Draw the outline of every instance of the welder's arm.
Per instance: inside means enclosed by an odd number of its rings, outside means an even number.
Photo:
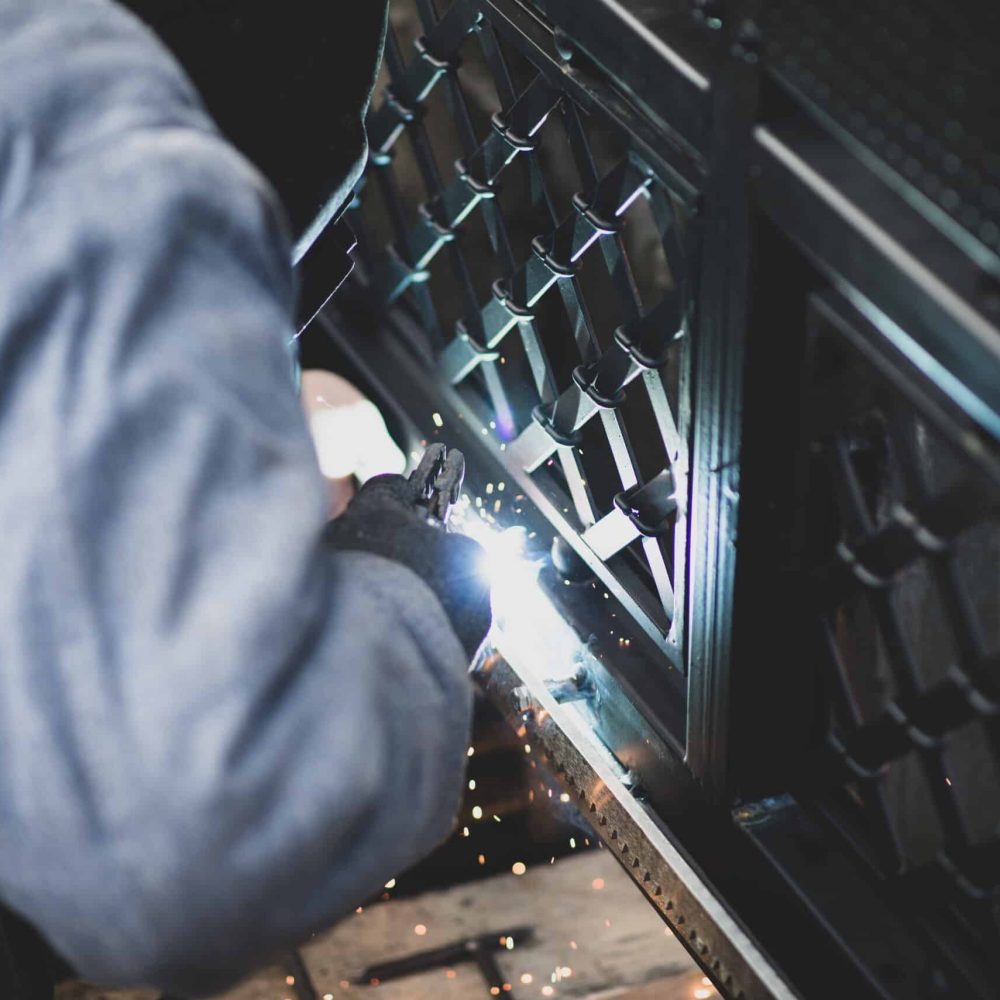
[[[3,498],[14,525],[4,543],[6,571],[0,680],[0,896],[34,922],[82,974],[103,983],[144,983],[186,995],[209,991],[285,950],[349,910],[447,834],[456,810],[470,719],[467,659],[439,600],[419,576],[398,562],[360,551],[333,552],[323,538],[327,498],[289,373],[292,297],[289,250],[273,197],[257,178],[208,128],[174,120],[167,101],[165,121],[103,135],[93,108],[96,137],[28,182],[3,224],[0,306],[7,329],[24,332],[4,354],[4,427],[23,417],[20,460]]]

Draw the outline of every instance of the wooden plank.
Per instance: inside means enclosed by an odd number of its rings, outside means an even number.
[[[489,992],[475,967],[468,963],[437,969],[374,987],[356,982],[365,968],[486,933],[498,934],[497,960],[511,987],[504,995],[520,1000],[542,997],[585,998],[593,1000],[688,1000],[716,995],[705,991],[700,972],[608,852],[595,850],[530,868],[522,875],[508,874],[411,898],[393,899],[367,907],[307,944],[302,951],[320,999],[398,1000],[489,1000]],[[276,968],[263,971],[215,1000],[295,1000],[293,985],[286,982],[286,971]],[[58,1000],[154,1000],[155,995],[144,993],[108,993],[81,987],[61,994]],[[499,950],[499,935],[516,926],[532,926],[535,939]]]

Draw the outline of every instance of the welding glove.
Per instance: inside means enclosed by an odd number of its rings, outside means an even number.
[[[484,575],[484,549],[467,536],[448,532],[428,521],[426,513],[418,504],[418,486],[401,475],[382,475],[369,480],[358,492],[343,515],[327,526],[327,540],[337,549],[366,551],[395,561],[410,569],[425,581],[439,599],[470,661],[484,640],[492,621],[489,586]]]

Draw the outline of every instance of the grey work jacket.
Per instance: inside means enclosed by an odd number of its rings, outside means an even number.
[[[333,922],[445,836],[454,816],[468,732],[471,699],[462,651],[435,596],[411,571],[378,557],[323,549],[325,490],[288,370],[293,287],[288,236],[275,197],[255,171],[220,138],[178,66],[143,26],[109,0],[0,0],[0,899],[31,921],[82,974],[105,984],[143,983],[186,994],[214,989]]]

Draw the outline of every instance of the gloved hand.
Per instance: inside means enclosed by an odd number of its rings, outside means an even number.
[[[400,475],[381,475],[363,485],[342,516],[328,524],[327,540],[337,549],[366,551],[396,561],[409,568],[424,580],[437,595],[470,661],[485,638],[492,621],[489,587],[479,567],[485,552],[478,543],[461,534],[453,534],[431,524],[418,506],[419,486]]]

